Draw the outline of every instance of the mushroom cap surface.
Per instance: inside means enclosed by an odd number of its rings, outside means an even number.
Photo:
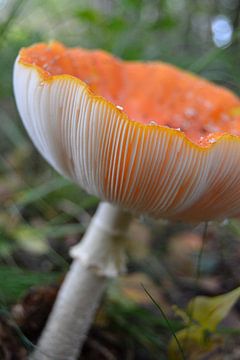
[[[75,48],[69,49],[56,42],[48,44],[41,43],[21,50],[14,66],[14,89],[17,106],[24,124],[34,144],[47,161],[59,172],[74,181],[88,192],[137,213],[143,213],[158,218],[192,221],[202,221],[236,216],[240,214],[240,99],[230,91],[173,66],[158,62],[143,63],[139,62],[124,62],[100,50],[93,51]]]

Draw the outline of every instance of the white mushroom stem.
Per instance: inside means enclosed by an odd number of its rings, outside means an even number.
[[[107,203],[101,203],[86,233],[78,246],[73,247],[70,253],[74,260],[70,269],[59,292],[57,299],[42,335],[36,348],[32,355],[31,359],[38,360],[72,360],[77,358],[81,350],[87,333],[89,329],[108,279],[115,277],[125,269],[125,245],[126,233],[131,217],[128,213],[119,208]]]

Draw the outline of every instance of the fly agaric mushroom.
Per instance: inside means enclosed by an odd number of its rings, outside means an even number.
[[[197,222],[234,216],[240,214],[240,99],[229,91],[173,66],[161,63],[124,62],[104,52],[65,48],[62,44],[54,42],[50,44],[38,44],[21,50],[14,67],[14,89],[18,109],[28,133],[41,154],[61,174],[71,179],[88,192],[97,196],[103,200],[81,242],[71,252],[74,259],[34,355],[33,359],[75,359],[80,350],[108,278],[116,276],[124,267],[124,238],[131,218],[130,213],[147,214],[153,217]]]

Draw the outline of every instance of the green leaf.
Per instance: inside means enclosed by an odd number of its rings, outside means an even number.
[[[176,313],[184,319],[185,324],[185,328],[179,331],[175,334],[189,360],[197,360],[204,354],[214,349],[221,344],[223,337],[219,335],[216,335],[216,329],[219,324],[228,314],[233,306],[240,297],[240,286],[234,290],[226,294],[213,297],[199,296],[190,301],[185,311],[177,309]],[[169,360],[176,360],[181,359],[181,355],[174,339],[173,336],[168,346]],[[188,323],[185,319],[189,319]]]
[[[168,30],[173,28],[177,25],[177,21],[173,18],[169,16],[165,16],[164,18],[159,19],[155,22],[152,24],[151,24],[149,28],[152,30]]]
[[[50,237],[53,238],[60,238],[66,236],[77,234],[82,234],[85,230],[82,224],[63,224],[65,225],[60,225],[37,227],[32,227],[28,225],[20,225],[14,228],[9,234],[16,240],[17,244],[26,250],[34,253],[43,254],[49,252],[49,245],[46,239]]]
[[[187,309],[188,313],[192,315],[192,319],[196,321],[202,328],[211,331],[215,331],[217,326],[228,314],[233,306],[240,296],[240,286],[234,290],[226,294],[221,295],[213,297],[209,297],[201,296],[197,297],[190,302]]]
[[[191,326],[183,329],[177,332],[176,336],[182,348],[185,355],[188,360],[200,360],[204,354],[206,354],[213,350],[223,342],[221,336],[211,335],[211,337],[208,333],[204,333],[200,327],[196,325]],[[168,349],[168,360],[182,360],[182,355],[176,342],[174,338],[172,337],[169,344]]]
[[[42,231],[42,229],[35,228],[27,225],[21,225],[17,227],[16,227],[12,233],[12,236],[14,236],[18,245],[22,248],[30,252],[37,254],[43,254],[48,252],[49,248],[45,236],[44,231]]]
[[[103,18],[102,14],[98,11],[94,9],[88,8],[84,9],[81,9],[76,12],[76,16],[82,21],[91,23],[95,23],[96,24],[102,21],[103,19]]]
[[[109,31],[116,31],[116,32],[120,31],[124,31],[127,25],[123,18],[119,17],[115,17],[108,20],[107,25]]]

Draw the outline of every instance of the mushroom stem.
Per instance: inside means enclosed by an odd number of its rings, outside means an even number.
[[[115,206],[108,203],[101,203],[91,222],[91,223],[80,244],[72,248],[70,253],[74,260],[61,288],[54,306],[42,335],[36,348],[31,357],[32,360],[73,360],[77,358],[80,352],[94,316],[108,279],[115,277],[125,269],[125,242],[127,229],[131,219],[130,214]]]

